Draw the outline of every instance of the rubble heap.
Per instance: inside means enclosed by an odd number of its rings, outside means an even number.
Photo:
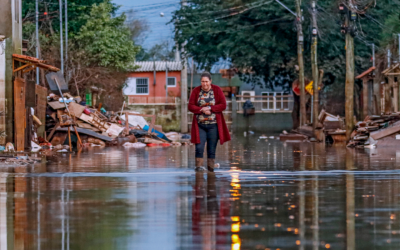
[[[128,147],[155,146],[177,146],[183,143],[189,143],[187,139],[182,139],[182,135],[176,133],[167,135],[162,132],[162,127],[154,124],[155,120],[155,115],[144,115],[134,112],[110,112],[101,107],[96,108],[87,106],[85,102],[81,101],[81,97],[74,97],[67,93],[63,93],[63,97],[51,93],[48,97],[45,129],[47,137],[38,139],[35,143],[38,143],[41,148],[48,147],[59,150],[58,152],[62,152],[71,151],[76,144],[77,149],[96,146],[101,147],[116,145],[124,145]],[[152,117],[150,125],[143,117]]]
[[[396,140],[396,134],[400,132],[400,113],[393,113],[386,115],[375,115],[367,116],[364,120],[357,123],[356,128],[351,135],[351,139],[347,146],[349,147],[368,148],[373,148],[378,145],[383,146],[400,145],[400,140]]]

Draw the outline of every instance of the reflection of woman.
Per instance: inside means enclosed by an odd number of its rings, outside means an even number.
[[[216,178],[215,173],[208,172],[207,175],[207,179],[206,186],[203,173],[196,173],[194,191],[195,199],[193,199],[192,210],[192,221],[193,247],[190,249],[220,249],[227,244],[226,239],[226,232],[227,222],[226,218],[229,218],[230,208],[230,204],[228,200],[222,199],[219,202],[217,197]]]
[[[226,108],[226,102],[225,97],[220,87],[212,84],[211,75],[207,71],[201,74],[201,86],[194,88],[190,97],[188,108],[194,114],[193,119],[191,133],[191,141],[196,144],[196,150],[195,154],[196,160],[196,171],[206,170],[203,167],[203,158],[205,143],[207,142],[207,169],[212,172],[214,171],[215,155],[218,140],[220,140],[221,145],[225,142],[230,140],[231,138],[222,113]]]

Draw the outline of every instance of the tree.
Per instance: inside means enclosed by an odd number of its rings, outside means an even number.
[[[163,42],[155,45],[151,48],[148,50],[142,48],[137,57],[137,61],[154,61],[152,60],[159,61],[163,61],[168,60],[166,61],[171,61],[175,60],[175,53],[172,47],[167,40]]]
[[[126,16],[123,14],[116,17],[111,16],[113,6],[109,1],[92,6],[90,14],[84,17],[87,21],[85,25],[82,26],[76,38],[76,41],[80,50],[88,57],[87,64],[91,65],[114,68],[120,70],[126,70],[130,68],[135,59],[135,56],[139,50],[139,46],[135,46],[131,37],[131,31],[125,25]]]
[[[296,51],[296,36],[294,16],[275,1],[241,0],[218,1],[202,0],[193,0],[175,12],[172,20],[176,25],[175,37],[181,45],[186,41],[185,49],[188,56],[192,57],[203,66],[209,68],[221,58],[229,58],[235,67],[239,69],[243,75],[250,73],[264,78],[264,82],[268,83],[272,76],[280,74],[284,71],[289,72],[294,81],[296,77],[295,67],[297,58]],[[344,115],[344,110],[340,103],[344,103],[345,49],[344,37],[340,32],[341,20],[338,7],[340,0],[319,0],[317,8],[318,12],[318,66],[325,71],[324,83],[326,87],[323,92],[321,99],[332,104],[324,106],[331,112]],[[393,16],[398,16],[397,10],[400,6],[400,0],[381,0],[374,5],[371,0],[361,0],[356,2],[364,5],[357,17],[356,25],[354,28],[356,73],[360,73],[371,66],[371,43],[375,43],[380,48],[377,52],[377,58],[385,52],[381,48],[384,44],[379,34],[387,29],[385,21]],[[311,37],[310,10],[309,1],[302,1],[302,6],[304,18],[303,26],[304,34],[304,55],[309,55],[311,46]],[[311,80],[310,57],[305,56],[305,76]],[[283,1],[289,8],[294,10],[294,1]]]
[[[123,101],[122,91],[127,75],[128,70],[134,69],[133,64],[140,47],[135,45],[132,39],[135,28],[127,25],[132,24],[133,18],[128,23],[124,14],[114,17],[117,7],[109,1],[102,0],[101,3],[90,6],[80,6],[78,1],[69,1],[69,5],[76,4],[77,8],[69,8],[70,17],[79,14],[69,31],[69,41],[68,60],[65,64],[67,70],[65,74],[69,84],[69,89],[72,94],[78,94],[83,97],[87,88],[94,86],[104,89],[106,94],[104,107],[114,110],[119,109]],[[41,58],[45,59],[50,64],[60,66],[60,46],[59,31],[54,23],[48,21],[52,19],[42,18],[40,22],[40,34]],[[28,55],[35,56],[35,42],[34,35],[35,25],[29,17],[29,1],[24,8],[28,13],[24,20],[23,28],[24,30],[24,38],[28,38],[32,43],[28,51]],[[81,11],[80,7],[90,11],[85,13]],[[101,2],[99,1],[91,0],[86,2]]]

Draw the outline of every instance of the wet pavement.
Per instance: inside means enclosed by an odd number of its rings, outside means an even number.
[[[346,149],[344,145],[327,145],[289,142],[283,143],[275,139],[260,140],[256,135],[246,137],[234,136],[231,142],[217,148],[217,160],[222,166],[214,173],[197,174],[193,171],[194,161],[194,146],[167,148],[111,148],[93,150],[72,155],[66,154],[31,167],[0,167],[0,250],[19,249],[107,250],[116,249],[293,249],[400,249],[400,209],[399,204],[400,170],[400,148]]]

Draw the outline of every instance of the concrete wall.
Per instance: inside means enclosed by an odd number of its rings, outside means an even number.
[[[131,95],[129,96],[138,97],[142,97],[146,96],[151,97],[165,97],[166,95],[165,87],[166,81],[166,72],[156,72],[156,84],[154,87],[154,73],[152,72],[133,72],[129,74],[129,77],[140,78],[148,78],[149,80],[149,94],[147,95]],[[175,77],[176,79],[176,86],[174,87],[168,87],[168,96],[171,97],[180,97],[181,95],[181,72],[179,71],[171,71],[173,72],[168,72],[168,77]]]
[[[21,0],[0,0],[0,35],[7,35],[7,39],[5,41],[5,52],[1,48],[0,55],[0,119],[0,144],[13,141],[13,91],[12,74],[13,76],[12,67],[12,54],[22,54],[22,29],[21,6]]]
[[[0,0],[0,35],[7,36],[5,37],[10,37],[12,34],[12,14],[11,9],[12,1],[14,0]]]
[[[280,133],[284,130],[290,131],[292,128],[292,122],[291,113],[256,113],[254,116],[245,117],[241,114],[237,114],[236,119],[232,121],[232,127],[235,132],[248,131],[253,131],[257,133]]]
[[[168,132],[173,131],[180,132],[181,130],[180,125],[181,127],[181,106],[177,104],[169,104],[171,105],[165,104],[160,105],[154,104],[150,104],[146,105],[128,105],[125,110],[129,110],[133,111],[138,112],[142,114],[156,115],[156,125],[161,125],[164,132]],[[149,124],[151,118],[145,118]]]

